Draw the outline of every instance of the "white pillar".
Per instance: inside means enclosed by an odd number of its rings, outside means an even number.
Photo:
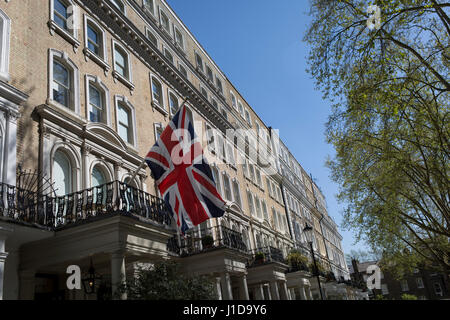
[[[214,278],[216,279],[216,289],[218,300],[222,300],[223,298],[222,299],[221,284],[221,278],[219,277]]]
[[[264,291],[263,286],[264,285],[260,284],[256,286],[255,291],[255,299],[258,300],[264,300]]]
[[[300,298],[302,300],[308,300],[305,290],[305,288],[302,284],[302,286],[299,286]]]
[[[10,248],[8,254],[6,261],[4,265],[4,269],[3,290],[3,300],[19,300],[19,273],[18,275],[19,267],[19,252],[16,250]]]
[[[290,297],[290,295],[287,286],[286,280],[282,281],[281,282],[281,299],[284,300],[291,300]]]
[[[3,296],[4,294],[3,290],[5,281],[4,276],[6,259],[8,255],[8,253],[4,252],[0,252],[0,300],[3,300]]]
[[[311,289],[310,285],[309,287],[308,285],[305,289],[307,294],[307,297],[308,295],[310,300],[314,300],[313,295]]]
[[[275,280],[271,280],[269,285],[271,293],[272,299],[273,300],[280,300],[280,296],[278,286],[276,281]]]
[[[231,281],[229,273],[226,273],[221,276],[221,280],[222,294],[223,300],[233,300],[232,289],[231,285]]]
[[[34,300],[35,296],[35,271],[33,270],[25,270],[20,272],[20,299],[23,300]]]
[[[239,289],[240,297],[241,300],[248,300],[250,299],[249,296],[247,282],[246,277],[244,274],[241,278],[240,276],[240,285]]]
[[[111,273],[112,291],[113,297],[114,297],[117,290],[120,285],[126,281],[125,258],[124,253],[119,251],[120,252],[116,252],[112,253],[111,258]],[[126,300],[126,295],[125,293],[120,296],[121,301],[122,300]]]

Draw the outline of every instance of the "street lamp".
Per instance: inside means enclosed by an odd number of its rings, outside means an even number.
[[[313,248],[313,228],[306,223],[306,225],[303,231],[305,234],[306,238],[309,243],[310,247],[315,270],[317,278],[321,299],[324,300],[320,282],[319,274]]]
[[[88,273],[82,280],[83,285],[85,293],[87,294],[91,294],[95,293],[100,281],[102,280],[102,277],[95,272],[95,268],[94,268],[92,259],[91,257],[90,263],[90,267],[88,271]]]

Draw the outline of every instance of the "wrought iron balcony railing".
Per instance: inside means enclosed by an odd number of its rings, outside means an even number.
[[[181,256],[195,254],[221,248],[229,248],[244,253],[250,252],[247,245],[244,241],[240,233],[226,227],[220,226],[213,226],[215,227],[201,228],[200,233],[197,228],[192,229],[183,237],[181,235],[179,240],[177,235],[168,240],[167,248],[168,250]]]
[[[253,251],[253,258],[250,264],[250,266],[254,266],[268,263],[277,262],[285,264],[287,264],[286,260],[285,259],[281,250],[277,248],[270,246],[266,246],[268,247],[259,248]]]
[[[169,226],[172,224],[172,217],[163,200],[122,182],[114,181],[102,185],[61,196],[43,195],[13,186],[5,184],[0,184],[0,215],[13,220],[35,224],[53,229],[63,227],[80,221],[84,221],[93,218],[112,214],[133,215],[148,219],[157,223]]]

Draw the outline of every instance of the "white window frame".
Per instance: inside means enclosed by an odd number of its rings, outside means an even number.
[[[156,31],[154,31],[154,29],[147,26],[145,26],[145,35],[147,40],[154,44],[157,49],[159,48],[160,39]],[[152,34],[155,38],[156,40],[156,44],[153,43],[148,37],[148,33]]]
[[[223,196],[221,181],[221,176],[220,171],[217,165],[216,164],[212,164],[211,167],[212,171],[214,170],[217,174],[215,184],[216,184],[216,188],[219,194]],[[214,178],[214,173],[213,176]]]
[[[72,60],[71,60],[66,52],[62,52],[54,49],[49,49],[49,66],[48,68],[49,72],[48,101],[49,103],[65,110],[71,111],[80,116],[80,93],[79,72],[78,68]],[[73,84],[72,101],[73,107],[72,105],[70,109],[64,106],[53,99],[53,62],[55,58],[58,62],[62,64],[67,68],[70,69],[71,75],[71,81]]]
[[[155,15],[155,5],[154,0],[143,0],[142,3],[143,3],[142,5],[144,9],[144,11],[148,12],[149,13],[153,16]],[[149,10],[147,3],[151,3],[153,5],[151,5],[153,9],[151,10]]]
[[[209,97],[208,91],[201,83],[200,86],[200,92],[203,97],[207,100],[208,100],[208,95]],[[203,93],[203,91],[204,89],[206,93],[206,97]]]
[[[130,143],[124,140],[125,144],[126,144],[133,147],[137,150],[137,133],[136,118],[136,114],[134,106],[131,103],[127,98],[127,97],[119,95],[115,95],[114,97],[116,117],[116,131],[119,136],[119,129],[118,131],[119,126],[118,111],[119,103],[121,103],[128,107],[131,114],[132,130],[133,143]]]
[[[403,280],[400,280],[401,289],[404,293],[405,292],[409,291],[409,285],[406,279],[401,279]]]
[[[71,43],[75,52],[81,44],[78,38],[78,8],[73,0],[59,0],[66,4],[68,8],[72,6],[72,13],[71,18],[72,24],[72,29],[68,26],[69,29],[67,30],[61,27],[55,22],[54,15],[54,0],[48,0],[50,1],[49,26],[51,35],[53,36],[55,32],[57,33],[70,43]]]
[[[231,103],[233,108],[238,111],[237,103],[237,99],[233,92],[231,90],[230,93],[230,97]],[[233,101],[233,97],[234,99],[234,104]]]
[[[233,195],[233,191],[230,177],[226,171],[224,171],[222,172],[223,190],[223,195],[225,198],[227,200],[231,202],[235,201],[234,200]],[[231,197],[227,197],[226,192],[226,181],[228,181],[230,196]]]
[[[122,0],[111,0],[111,3],[112,1],[114,7],[124,14],[126,17],[127,13],[127,8],[126,1]],[[123,6],[123,12],[119,7],[119,5],[114,1],[119,1]]]
[[[155,144],[158,139],[158,130],[160,129],[162,132],[164,129],[164,128],[162,124],[163,123],[154,123],[154,130]]]
[[[162,51],[165,58],[169,60],[171,63],[173,65],[175,65],[175,56],[172,51],[168,49],[164,44],[163,46],[163,51]],[[172,56],[172,60],[171,61],[170,60],[166,55],[166,51],[167,52]]]
[[[120,81],[132,90],[133,90],[135,86],[134,85],[132,81],[133,77],[132,76],[132,68],[130,54],[126,48],[116,40],[112,39],[112,49],[113,75],[114,81],[117,81],[117,79]],[[124,77],[120,73],[116,71],[116,65],[115,56],[116,46],[117,46],[125,53],[127,62],[128,72],[128,78]]]
[[[84,45],[85,47],[83,51],[87,59],[91,59],[105,69],[105,73],[109,72],[110,66],[107,62],[108,60],[108,52],[106,44],[106,33],[102,27],[92,18],[85,14],[84,17],[84,40],[85,38]],[[103,56],[98,55],[92,51],[88,47],[88,24],[93,25],[98,33],[100,34],[101,38],[101,48]]]
[[[233,178],[232,181],[232,186],[233,200],[242,210],[242,200],[241,196],[240,185],[239,181],[235,178]],[[237,186],[237,198],[239,199],[236,199],[235,190],[235,186]]]
[[[156,74],[150,73],[150,85],[151,101],[151,105],[165,115],[168,115],[169,113],[166,108],[165,101],[165,96],[163,83],[159,77]],[[159,82],[159,83],[161,87],[161,103],[158,101],[154,99],[153,92],[153,85],[154,79]]]
[[[174,116],[178,110],[179,110],[181,106],[180,104],[180,100],[177,94],[172,90],[168,88],[167,96],[168,106],[169,112],[171,116]],[[178,108],[176,112],[174,113],[173,114],[171,109],[170,102],[170,95],[173,95],[176,99],[178,106]]]
[[[171,20],[168,14],[166,14],[164,10],[160,7],[159,8],[159,25],[161,29],[161,30],[165,31],[168,35],[172,37],[171,30]],[[162,19],[162,15],[163,15],[167,18],[168,22],[168,30],[163,26]]]
[[[185,66],[187,65],[185,65],[179,61],[178,62],[178,69],[183,76],[185,76],[186,79],[189,80],[189,75],[188,68]],[[181,68],[184,68],[186,72],[186,76],[181,70]]]
[[[204,74],[205,74],[205,61],[204,63],[203,59],[200,54],[196,51],[195,51],[194,55],[195,61],[195,65],[197,70],[198,70]],[[201,65],[198,64],[198,60],[197,57],[200,58],[201,64]]]
[[[111,118],[110,101],[109,90],[107,87],[101,80],[98,76],[88,75],[85,76],[85,80],[86,88],[85,86],[86,94],[86,115],[85,115],[87,120],[90,121],[90,119],[89,115],[91,106],[90,105],[90,97],[89,88],[91,81],[99,90],[103,91],[104,101],[104,108],[105,108],[104,112],[106,116],[106,121],[105,125],[110,126],[111,126]]]
[[[9,73],[10,46],[11,28],[11,21],[9,17],[0,8],[0,18],[2,25],[2,30],[0,48],[0,79],[1,79],[7,82],[10,78]]]
[[[174,35],[175,45],[183,51],[185,51],[185,40],[184,35],[179,28],[175,25],[174,26]],[[181,36],[182,41],[181,46],[177,40],[177,31]]]

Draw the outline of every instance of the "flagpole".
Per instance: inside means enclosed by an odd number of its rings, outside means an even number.
[[[138,170],[135,170],[130,180],[131,183],[135,178],[139,171],[145,166],[146,162],[145,163],[145,159],[144,157],[143,161],[142,161],[137,169]],[[180,108],[188,101],[188,97],[185,97],[183,101]]]

